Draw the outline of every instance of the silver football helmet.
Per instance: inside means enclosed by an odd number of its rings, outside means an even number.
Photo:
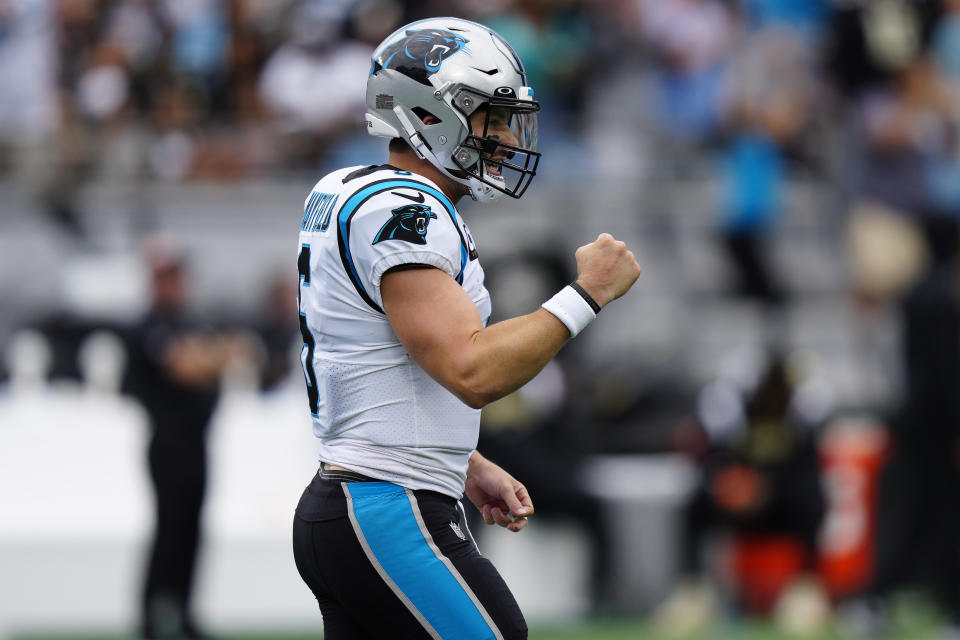
[[[371,135],[404,139],[418,155],[428,161],[452,179],[468,187],[471,197],[479,201],[491,201],[505,193],[519,199],[535,175],[540,156],[537,152],[537,114],[539,107],[527,82],[524,68],[515,51],[503,38],[485,26],[459,18],[433,18],[412,23],[391,34],[375,50],[367,86],[367,129]],[[473,128],[470,117],[479,112],[483,117],[482,128],[478,117]]]

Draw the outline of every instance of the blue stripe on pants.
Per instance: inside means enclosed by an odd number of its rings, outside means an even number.
[[[367,547],[386,574],[396,585],[409,602],[441,637],[447,639],[481,640],[494,639],[496,635],[457,579],[431,549],[420,528],[405,489],[395,484],[383,482],[348,483],[353,516]]]

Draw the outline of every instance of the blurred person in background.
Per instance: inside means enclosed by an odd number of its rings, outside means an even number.
[[[299,302],[303,348],[301,357],[314,429],[320,441],[320,469],[303,493],[293,523],[294,555],[301,576],[319,601],[326,638],[527,638],[526,621],[506,583],[472,541],[460,500],[466,494],[487,522],[520,532],[534,510],[526,486],[477,451],[481,407],[516,390],[544,369],[561,347],[593,320],[602,306],[627,293],[641,272],[631,252],[607,233],[577,250],[578,278],[532,313],[489,325],[491,306],[475,241],[453,204],[467,195],[481,202],[524,195],[538,164],[536,117],[539,107],[517,54],[504,39],[483,25],[456,18],[436,18],[404,26],[379,45],[367,70],[367,121],[370,134],[391,138],[388,164],[344,168],[322,177],[307,198],[300,229]]]
[[[290,38],[273,52],[267,60],[259,80],[259,93],[274,119],[288,162],[313,169],[327,166],[328,157],[340,145],[346,144],[361,136],[364,141],[368,141],[359,118],[365,99],[365,79],[374,47],[399,24],[403,7],[394,0],[363,0],[359,2],[307,0],[294,8]]]
[[[159,21],[159,32],[163,34],[163,63],[153,75],[145,112],[150,131],[147,163],[152,173],[166,180],[176,181],[191,178],[236,178],[264,168],[277,160],[262,123],[266,115],[255,88],[269,49],[268,41],[289,2],[265,4],[238,0],[232,2],[164,0],[155,5],[154,13]]]
[[[204,637],[190,607],[201,535],[201,514],[207,478],[207,439],[209,423],[218,400],[220,379],[230,364],[250,357],[250,349],[242,338],[214,331],[190,318],[187,312],[190,271],[184,254],[161,238],[148,245],[146,258],[152,283],[152,306],[145,316],[127,334],[128,363],[123,385],[124,392],[138,400],[146,412],[150,429],[148,466],[155,497],[155,523],[144,575],[139,633],[145,638],[191,638]]]
[[[959,201],[940,186],[946,181],[949,189],[950,175],[956,176],[956,107],[929,55],[919,55],[889,81],[869,93],[861,103],[861,123],[864,136],[859,176],[855,184],[856,193],[850,219],[855,223],[896,214],[906,223],[917,228],[926,238],[932,251],[943,252],[938,246],[946,238],[938,230],[949,230]],[[910,283],[905,279],[901,287]]]
[[[722,86],[726,65],[741,26],[739,14],[734,3],[723,0],[638,0],[641,32],[656,60],[657,120],[668,142],[693,147],[712,142],[719,126]]]
[[[261,390],[268,391],[274,389],[286,379],[292,370],[294,349],[298,347],[299,325],[296,310],[297,293],[293,283],[286,272],[274,273],[267,281],[261,299],[258,315],[253,328],[261,343],[263,354],[260,376]]]
[[[863,96],[892,76],[905,69],[907,65],[918,57],[926,45],[940,15],[940,0],[913,0],[907,3],[896,0],[852,0],[835,3],[830,13],[825,52],[826,70],[836,83],[841,95],[854,107]]]
[[[723,80],[718,133],[722,139],[718,174],[722,184],[720,229],[724,246],[735,270],[737,295],[756,300],[775,308],[785,301],[786,293],[766,253],[772,232],[783,213],[791,157],[797,157],[802,149],[803,134],[808,131],[816,103],[816,85],[813,75],[814,59],[809,43],[818,23],[783,26],[785,18],[766,3],[749,3],[748,29],[732,51]],[[791,16],[790,5],[781,3],[779,9]]]
[[[841,156],[838,167],[847,213],[847,233],[851,260],[854,295],[861,309],[874,309],[897,298],[923,270],[924,243],[924,226],[937,224],[935,212],[942,197],[937,186],[955,151],[954,119],[956,107],[927,48],[936,23],[937,3],[927,0],[905,3],[882,0],[870,3],[850,3],[834,10],[826,59],[830,77],[844,98],[849,125],[838,130],[845,143],[837,149]]]
[[[60,4],[57,16],[62,114],[58,149],[61,164],[71,168],[59,177],[54,204],[62,209],[61,216],[81,217],[76,209],[76,193],[89,179],[120,178],[139,187],[148,177],[174,181],[197,177],[237,177],[275,162],[274,152],[263,136],[263,110],[255,89],[267,51],[286,3],[259,4],[246,1],[114,0],[107,2],[72,0]]]
[[[958,351],[957,288],[958,192],[958,107],[956,87],[956,2],[877,2],[852,5],[836,12],[832,69],[840,87],[849,97],[853,118],[852,175],[848,177],[852,203],[848,223],[855,295],[860,308],[874,312],[892,307],[899,313],[902,392],[879,399],[879,407],[887,416],[892,447],[880,477],[872,580],[863,595],[844,608],[844,621],[852,631],[874,636],[895,631],[891,597],[908,587],[920,584],[943,611],[955,635],[958,622],[960,525],[956,515],[958,415],[955,389],[960,359]]]
[[[61,229],[72,235],[80,232],[79,222],[61,194],[63,182],[69,180],[70,167],[64,167],[62,152],[65,141],[62,136],[61,121],[62,116],[59,48],[60,44],[59,13],[66,12],[67,7],[60,9],[54,1],[22,2],[8,0],[0,4],[0,97],[0,176],[9,176],[28,187],[32,196],[39,199],[45,211]]]
[[[162,10],[170,31],[170,63],[173,71],[184,78],[200,92],[200,99],[209,105],[211,113],[223,113],[225,105],[221,102],[224,98],[224,87],[231,34],[226,4],[218,0],[161,0]]]
[[[835,11],[828,58],[831,77],[845,99],[841,113],[847,124],[836,129],[836,160],[852,298],[857,323],[858,361],[864,388],[864,405],[885,415],[897,412],[901,382],[891,364],[897,357],[892,324],[899,299],[915,284],[935,255],[952,252],[954,222],[958,208],[958,183],[956,102],[935,55],[928,48],[937,28],[938,3],[922,0],[909,3],[883,1],[849,5]]]
[[[935,255],[926,271],[904,298],[901,307],[903,322],[902,356],[904,365],[905,391],[902,406],[892,423],[893,451],[880,484],[876,572],[869,593],[874,599],[887,597],[897,588],[914,580],[924,585],[944,612],[955,636],[960,635],[960,491],[960,396],[955,388],[960,376],[960,267],[958,263],[960,227],[955,217],[951,230],[945,232],[945,244],[952,240],[952,251],[945,255]]]
[[[732,568],[733,592],[730,605],[746,615],[768,615],[787,605],[788,598],[816,603],[810,608],[806,631],[824,627],[828,618],[825,594],[814,577],[818,553],[818,533],[825,506],[816,441],[818,428],[828,419],[824,391],[802,376],[797,359],[773,352],[765,354],[735,354],[725,374],[702,390],[698,400],[697,423],[676,432],[676,444],[697,462],[701,479],[686,508],[681,561],[683,576],[677,590],[655,614],[655,623],[667,632],[680,633],[706,628],[716,616],[721,603],[711,576],[717,572],[716,557],[704,564],[705,544],[721,532],[729,536],[724,563]]]
[[[960,269],[959,264],[960,218],[941,219],[928,243],[923,271],[898,303],[902,322],[901,351],[904,386],[903,398],[890,420],[892,450],[881,474],[878,498],[876,549],[872,580],[863,597],[849,606],[847,620],[854,630],[871,635],[895,632],[891,598],[909,586],[921,586],[941,611],[953,637],[960,635],[960,493],[960,396],[955,389],[960,376]]]
[[[57,99],[56,16],[54,2],[15,2],[7,0],[0,7],[0,95],[4,96],[0,103],[0,175],[13,175],[29,183],[36,183],[41,166],[36,166],[38,154],[49,150],[59,115]]]
[[[63,107],[60,150],[62,167],[57,202],[80,220],[84,213],[77,206],[82,188],[92,181],[117,178],[138,187],[143,179],[149,140],[143,129],[160,93],[160,86],[166,74],[169,31],[159,4],[137,0],[100,3],[83,0],[61,3],[58,14],[61,99]]]

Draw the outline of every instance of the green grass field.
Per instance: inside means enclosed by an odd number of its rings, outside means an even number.
[[[659,634],[642,621],[631,619],[612,619],[582,623],[560,627],[535,627],[531,629],[529,640],[677,640]],[[748,622],[733,624],[721,624],[700,635],[686,637],[682,640],[783,640],[785,636],[770,623],[762,622]],[[320,640],[320,633],[259,631],[255,633],[238,633],[218,636],[219,640]],[[123,634],[87,632],[74,634],[58,632],[53,634],[29,634],[12,636],[10,640],[122,640],[131,636]],[[912,625],[891,636],[885,636],[884,640],[920,640],[937,638],[934,620],[917,618]],[[815,636],[804,636],[802,640],[847,640],[846,636],[834,631]]]
[[[833,628],[820,634],[792,638],[781,631],[770,621],[726,618],[700,634],[679,637],[662,635],[642,618],[619,616],[607,618],[591,619],[576,623],[551,625],[543,622],[531,625],[529,640],[874,640],[876,636],[870,637],[845,633]],[[893,631],[889,634],[882,636],[882,640],[938,640],[944,637],[940,632],[943,617],[929,600],[917,592],[906,590],[895,595],[890,602],[888,623]],[[316,631],[306,629],[230,631],[214,636],[219,640],[321,640],[322,634],[319,619]],[[32,632],[5,636],[11,640],[128,640],[134,636],[114,629],[104,632],[89,629],[73,632],[60,629],[51,633]]]

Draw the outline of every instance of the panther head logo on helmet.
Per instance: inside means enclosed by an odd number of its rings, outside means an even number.
[[[426,205],[413,204],[402,206],[391,211],[392,217],[385,223],[376,236],[372,244],[376,244],[385,240],[395,239],[423,245],[427,243],[425,239],[430,219],[437,219],[437,215]]]
[[[447,30],[439,29],[424,29],[420,30],[406,30],[404,38],[390,45],[383,50],[379,59],[374,61],[371,76],[382,69],[396,69],[423,84],[429,84],[428,76],[438,70],[445,59],[462,49],[468,40]]]

